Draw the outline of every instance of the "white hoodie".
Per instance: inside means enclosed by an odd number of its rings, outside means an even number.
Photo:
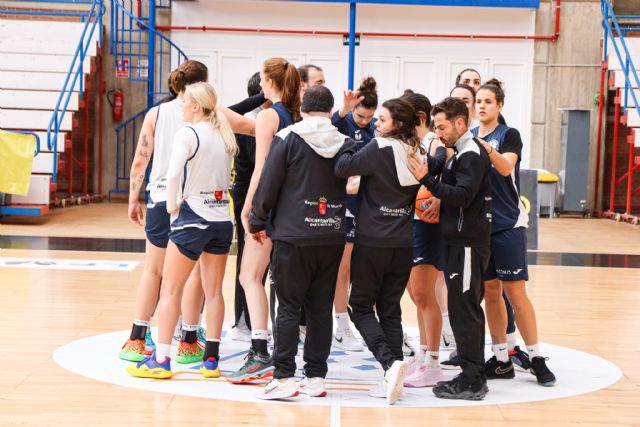
[[[287,127],[278,132],[276,135],[284,140],[291,131],[299,136],[320,156],[326,158],[333,158],[339,151],[347,137],[339,132],[336,127],[331,124],[331,119],[327,117],[315,116],[308,116],[301,121]]]

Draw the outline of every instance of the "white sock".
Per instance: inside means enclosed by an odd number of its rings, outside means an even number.
[[[535,343],[537,344],[532,345],[528,345],[526,346],[530,359],[532,359],[535,357],[541,357],[540,349],[539,348],[539,344]]]
[[[335,316],[337,323],[337,329],[340,330],[345,330],[349,328],[349,316],[347,312],[342,313],[338,313],[336,312]]]
[[[515,348],[517,344],[517,340],[516,333],[514,332],[512,333],[510,333],[506,334],[508,350],[512,352]]]
[[[266,330],[252,330],[251,333],[251,339],[255,339],[268,340],[268,331]]]
[[[439,368],[439,353],[438,351],[432,352],[433,351],[429,351],[427,352],[426,353],[426,358],[427,368]]]
[[[442,314],[442,328],[445,333],[449,335],[453,335],[453,332],[450,323],[448,312]]]
[[[202,321],[203,315],[202,312],[199,316],[198,323],[198,327],[202,327]]]
[[[141,326],[146,326],[147,328],[150,327],[150,321],[147,321],[135,319],[133,323],[134,325]]]
[[[184,331],[195,331],[198,329],[198,325],[197,324],[193,325],[187,324],[183,322],[182,325],[183,332]]]
[[[498,361],[503,362],[505,363],[509,361],[509,357],[506,343],[498,343],[500,344],[496,344],[492,345],[492,350],[496,357]]]
[[[162,344],[158,343],[157,345],[156,343],[156,361],[160,363],[164,362],[164,360],[168,357],[169,357],[170,352],[171,344]]]
[[[420,349],[415,356],[420,362],[424,362],[425,360],[425,354],[426,354],[428,350],[426,345],[420,345]]]

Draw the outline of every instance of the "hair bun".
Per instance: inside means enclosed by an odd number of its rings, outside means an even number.
[[[377,91],[377,83],[376,81],[373,77],[369,76],[364,79],[363,80],[358,90],[360,94],[367,93],[371,93],[375,94]]]
[[[503,90],[502,84],[498,79],[494,78],[491,79],[485,82],[485,85],[492,85],[497,87],[502,90]]]
[[[406,96],[415,94],[415,92],[411,89],[405,89],[403,95],[401,96]]]

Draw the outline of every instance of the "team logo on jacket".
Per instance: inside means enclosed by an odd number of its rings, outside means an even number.
[[[318,201],[318,210],[320,215],[326,215],[327,209],[327,199],[324,197],[320,197]]]
[[[223,191],[221,188],[217,187],[216,188],[214,191],[214,197],[216,201],[218,201],[222,200],[223,196]]]

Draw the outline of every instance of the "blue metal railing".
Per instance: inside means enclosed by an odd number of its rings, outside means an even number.
[[[57,154],[57,143],[60,126],[67,111],[68,106],[77,84],[79,90],[80,98],[83,99],[84,83],[84,62],[91,43],[95,43],[94,34],[97,26],[99,28],[98,33],[98,41],[100,48],[102,45],[102,17],[105,11],[103,0],[92,0],[91,7],[86,15],[85,24],[73,57],[69,70],[67,74],[47,129],[47,148],[53,152],[53,168],[52,179],[53,183],[57,183],[57,171],[58,167]]]
[[[129,186],[129,170],[135,154],[138,134],[147,111],[171,94],[168,88],[167,78],[170,72],[187,59],[186,54],[168,38],[155,30],[155,7],[159,7],[159,3],[170,4],[167,0],[158,0],[149,3],[148,17],[136,17],[133,11],[138,5],[134,0],[111,0],[112,11],[110,52],[118,62],[129,61],[129,81],[147,82],[147,107],[121,123],[116,129],[116,162],[115,187],[108,193],[127,193]]]
[[[604,31],[603,56],[603,61],[607,60],[609,53],[609,39],[611,39],[611,46],[613,47],[620,64],[622,66],[625,79],[624,95],[622,107],[625,111],[629,105],[628,98],[630,93],[636,111],[640,113],[640,104],[634,90],[634,83],[636,88],[640,88],[640,79],[635,65],[626,43],[625,38],[626,33],[620,26],[618,21],[622,16],[618,17],[614,12],[611,0],[601,0],[601,7],[603,19],[602,23]],[[634,16],[624,16],[624,18],[637,18]],[[614,34],[614,29],[618,36],[617,39]],[[620,44],[621,48],[617,45]]]
[[[36,146],[34,152],[34,157],[36,157],[40,152],[40,139],[37,133],[30,131],[26,131],[10,129],[2,129],[3,131],[8,132],[21,134],[26,135],[34,136],[36,141]]]

